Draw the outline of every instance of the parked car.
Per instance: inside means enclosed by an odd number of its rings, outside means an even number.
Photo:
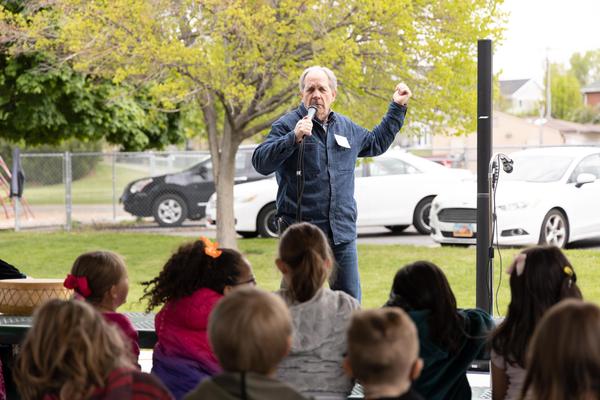
[[[153,216],[156,222],[162,226],[179,226],[187,219],[196,220],[204,218],[206,205],[209,198],[215,191],[211,159],[208,155],[198,163],[187,169],[180,172],[135,180],[126,186],[120,200],[123,204],[125,210],[135,216],[144,217]],[[235,165],[235,183],[264,179],[266,177],[260,174],[252,167],[251,160],[253,151],[256,146],[243,146],[237,151]]]
[[[422,234],[429,233],[429,211],[431,202],[438,192],[446,187],[451,187],[465,179],[473,179],[472,173],[466,170],[452,169],[400,150],[390,150],[383,155],[373,158],[360,160],[355,170],[355,199],[357,203],[358,215],[357,226],[385,226],[393,232],[401,232],[412,224]],[[234,212],[236,220],[236,230],[242,237],[277,237],[276,208],[277,181],[273,178],[261,181],[236,185],[234,189]],[[212,195],[207,206],[207,222],[216,223],[216,195]]]
[[[600,209],[597,202],[600,197],[600,147],[554,147],[530,149],[509,154],[513,161],[513,172],[509,174],[501,170],[495,198],[497,227],[493,239],[498,245],[520,245],[549,244],[563,248],[573,241],[600,236]],[[436,242],[443,244],[474,244],[476,240],[477,196],[476,185],[472,183],[441,192],[432,203],[430,221],[432,230],[431,235]]]

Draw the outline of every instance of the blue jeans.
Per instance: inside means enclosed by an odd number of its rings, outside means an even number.
[[[361,299],[361,292],[360,277],[358,269],[358,262],[356,240],[336,245],[330,242],[331,247],[333,251],[336,263],[336,268],[330,282],[330,286],[332,290],[341,290],[356,298],[360,303]]]

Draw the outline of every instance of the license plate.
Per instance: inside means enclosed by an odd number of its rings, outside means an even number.
[[[474,235],[474,228],[473,224],[455,224],[454,226],[453,233],[453,237],[465,237],[472,238]]]

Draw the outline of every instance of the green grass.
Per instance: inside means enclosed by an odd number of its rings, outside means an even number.
[[[71,191],[72,197],[73,204],[112,204],[113,199],[112,186],[112,165],[108,162],[100,162],[91,173],[84,177],[73,182]],[[26,185],[24,193],[26,200],[32,205],[56,205],[65,203],[65,185],[61,183],[60,184],[37,186]],[[148,176],[148,173],[141,170],[133,169],[121,164],[117,164],[115,168],[116,179],[115,183],[116,199],[120,197],[126,185],[133,180]]]
[[[155,234],[91,232],[85,231],[72,233],[28,233],[0,232],[0,257],[30,276],[50,278],[65,278],[76,256],[86,251],[101,249],[114,251],[123,255],[127,263],[130,279],[130,292],[128,302],[119,310],[126,311],[142,311],[146,306],[138,301],[142,293],[141,281],[148,280],[156,276],[171,253],[181,244],[192,239]],[[473,307],[475,303],[475,248],[434,248],[399,245],[359,245],[359,261],[363,293],[363,306],[367,308],[378,307],[386,301],[394,274],[399,267],[419,259],[430,260],[443,268],[449,280],[460,307]],[[276,240],[250,239],[238,241],[240,249],[251,262],[260,287],[274,291],[279,286],[280,276],[273,263],[276,253]],[[567,250],[566,254],[575,267],[578,277],[578,282],[586,299],[600,304],[600,287],[595,283],[600,281],[600,253],[596,250]],[[501,253],[503,264],[501,272],[498,252],[495,259],[495,291],[499,275],[502,279],[498,298],[500,314],[504,314],[509,298],[507,276],[503,271],[518,249],[503,249]]]

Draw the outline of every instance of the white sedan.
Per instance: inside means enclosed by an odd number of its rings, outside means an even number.
[[[464,180],[473,180],[473,175],[469,170],[451,169],[404,151],[392,149],[380,156],[367,159],[360,159],[355,171],[355,199],[357,203],[358,215],[357,226],[385,226],[393,232],[401,232],[412,224],[422,234],[430,233],[429,220],[429,213],[432,200],[440,191],[454,186]],[[234,212],[236,220],[235,230],[243,237],[277,237],[276,208],[277,181],[273,178],[249,183],[239,184],[234,187]],[[206,210],[207,222],[214,224],[216,219],[216,193],[209,200]]]
[[[501,170],[495,197],[495,211],[497,223],[492,240],[497,245],[520,245],[549,244],[563,248],[570,242],[600,236],[600,209],[597,203],[600,197],[600,147],[555,147],[530,149],[509,154],[513,161],[513,172],[509,174]],[[477,190],[474,184],[461,186],[439,194],[432,204],[430,220],[432,230],[431,235],[436,242],[443,244],[476,244]]]

